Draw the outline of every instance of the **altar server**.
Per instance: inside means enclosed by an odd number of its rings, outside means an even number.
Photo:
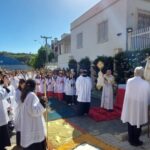
[[[41,96],[40,90],[40,86],[41,78],[39,72],[35,78],[36,86],[35,93],[36,91],[37,96]]]
[[[43,106],[40,102],[39,99],[34,92],[36,84],[34,80],[28,79],[30,80],[27,80],[21,96],[22,103],[21,110],[21,124],[20,128],[21,134],[21,146],[22,146],[24,150],[46,150],[46,132],[45,123],[43,115],[44,111],[45,113],[45,109]]]
[[[54,95],[54,85],[52,76],[52,72],[49,72],[47,77],[46,80],[47,92],[47,96],[48,98],[52,98]]]
[[[68,105],[72,105],[74,103],[75,93],[76,92],[75,87],[75,79],[73,78],[73,74],[71,73],[70,72],[69,77],[68,76],[65,80],[65,87],[64,88],[66,101]]]
[[[64,96],[64,79],[63,72],[61,71],[59,71],[59,74],[56,80],[56,86],[57,92],[58,100],[63,100]]]
[[[18,88],[16,90],[16,94],[15,98],[17,105],[15,112],[15,122],[16,136],[16,142],[17,146],[20,146],[20,127],[21,115],[20,111],[21,113],[21,106],[22,102],[21,101],[21,93],[23,89],[25,84],[25,80],[24,79],[20,79]]]
[[[91,98],[91,94],[92,84],[91,79],[92,78],[88,77],[87,72],[87,70],[81,70],[81,75],[77,78],[76,83],[76,90],[78,105],[78,115],[81,116],[85,114],[88,114],[90,108]]]
[[[139,140],[141,133],[141,126],[148,122],[148,105],[150,98],[150,86],[148,82],[142,79],[144,70],[143,67],[136,67],[134,71],[134,77],[129,79],[128,80],[127,82],[125,95],[124,99],[123,108],[121,116],[121,119],[125,124],[127,121],[128,125],[128,140],[131,145],[135,146],[139,146],[143,144],[143,142]]]
[[[9,119],[7,111],[7,106],[6,108],[4,102],[7,101],[7,98],[9,95],[10,90],[7,88],[9,83],[9,81],[6,77],[5,79],[1,79],[1,83],[4,82],[4,84],[2,85],[0,85],[0,150],[5,150],[6,145],[7,146],[10,146],[11,145],[10,140],[9,134],[8,131],[8,123]]]

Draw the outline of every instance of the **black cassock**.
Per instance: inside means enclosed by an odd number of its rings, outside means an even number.
[[[5,150],[3,149],[7,146],[11,146],[10,140],[10,136],[8,130],[8,125],[2,125],[4,126],[0,126],[0,150]]]

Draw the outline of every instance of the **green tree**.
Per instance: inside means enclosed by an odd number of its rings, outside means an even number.
[[[46,53],[47,55],[45,47],[41,47],[38,51],[38,53],[36,57],[35,58],[34,63],[34,67],[37,68],[43,68],[46,62]]]
[[[87,57],[83,58],[82,58],[79,63],[80,69],[85,69],[90,70],[91,64],[91,63],[90,59]]]
[[[49,63],[50,61],[51,63],[54,58],[55,57],[53,52],[51,52],[48,56]]]
[[[74,59],[70,59],[68,63],[68,64],[69,69],[74,69],[75,73],[77,70],[77,61]]]

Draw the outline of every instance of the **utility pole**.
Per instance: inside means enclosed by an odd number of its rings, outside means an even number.
[[[47,47],[48,49],[48,44],[47,40],[52,38],[53,37],[41,36],[41,38],[45,40],[45,44],[46,54],[46,63],[48,63],[48,50]]]

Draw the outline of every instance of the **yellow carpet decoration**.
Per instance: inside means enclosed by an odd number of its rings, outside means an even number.
[[[101,140],[96,138],[93,136],[89,134],[84,134],[77,138],[72,140],[69,142],[65,144],[60,146],[60,147],[57,148],[57,150],[72,150],[79,145],[83,143],[87,143],[96,147],[102,150],[119,150],[119,148],[114,147],[105,143],[105,142]]]
[[[58,119],[60,120],[50,121],[48,124],[48,137],[49,149],[51,150],[55,149],[54,150],[58,148],[59,146],[64,144],[70,141],[71,140],[76,138],[80,136],[81,134],[82,136],[82,131],[80,131],[64,120],[62,119]]]
[[[119,149],[107,144],[103,141],[99,139],[98,139],[93,136],[89,134],[84,132],[78,128],[71,124],[65,120],[61,119],[53,121],[52,121],[48,123],[48,128],[49,128],[48,132],[49,150],[72,150],[79,145],[83,143],[87,143],[101,149],[102,150],[119,150]]]

